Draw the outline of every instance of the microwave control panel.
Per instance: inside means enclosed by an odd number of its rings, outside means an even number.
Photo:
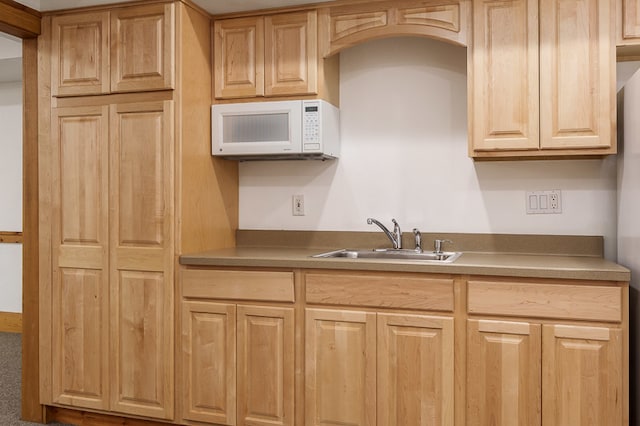
[[[303,103],[303,151],[320,151],[320,107],[319,102],[307,101]]]

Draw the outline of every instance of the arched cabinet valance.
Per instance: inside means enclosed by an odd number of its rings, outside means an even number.
[[[335,6],[323,10],[321,16],[325,19],[320,25],[325,25],[326,31],[319,32],[329,38],[325,42],[326,48],[323,53],[326,58],[346,48],[370,40],[384,37],[413,35],[431,37],[458,45],[467,46],[467,26],[469,21],[470,7],[470,2],[466,0],[432,1],[423,1],[419,2],[411,1],[395,1],[373,2]]]

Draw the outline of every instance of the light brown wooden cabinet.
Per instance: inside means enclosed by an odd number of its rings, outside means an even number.
[[[530,316],[539,319],[490,319],[476,318],[467,320],[467,425],[504,425],[508,424],[556,426],[590,424],[603,426],[623,424],[623,354],[625,346],[622,328],[622,292],[615,286],[597,286],[586,282],[584,287],[561,284],[548,284],[529,282],[489,281],[480,279],[469,281],[469,309],[470,313],[501,314],[513,316]],[[578,319],[588,321],[576,324],[564,322]],[[592,306],[579,306],[591,302]],[[497,312],[490,312],[494,305]],[[546,322],[539,318],[550,318]]]
[[[317,11],[289,13],[243,18],[226,19],[214,21],[214,77],[215,97],[223,99],[317,94],[318,90],[317,74],[318,70]]]
[[[617,56],[619,60],[636,60],[640,59],[640,3],[636,0],[616,0],[617,32]]]
[[[317,309],[307,308],[306,313],[306,396],[306,425],[334,424],[379,425],[419,424],[453,425],[453,385],[454,381],[453,340],[453,318],[394,313],[395,314],[361,311]]]
[[[329,13],[328,22],[320,29],[329,33],[320,35],[327,38],[326,50],[322,52],[322,56],[330,56],[344,49],[366,41],[389,36],[424,36],[447,41],[457,45],[467,46],[468,32],[471,9],[471,0],[445,0],[434,2],[430,2],[410,0],[379,0],[374,2],[352,2],[339,4],[329,7]]]
[[[540,325],[522,322],[495,320],[468,320],[467,339],[467,425],[541,425],[541,342]]]
[[[175,33],[175,6],[171,3],[158,3],[101,11],[77,12],[54,16],[52,20],[52,58],[51,71],[53,96],[73,96],[169,89],[174,89]]]
[[[470,140],[469,155],[476,158],[562,156],[571,155],[605,155],[616,153],[615,124],[615,47],[614,3],[602,1],[515,0],[495,1],[482,0],[474,3],[473,20],[473,41],[469,77],[470,113],[469,126]]]
[[[110,135],[109,154],[110,162],[109,243],[110,287],[111,410],[150,417],[169,418],[173,416],[173,310],[174,200],[174,176],[172,169],[174,162],[174,101],[163,101],[110,105]]]
[[[452,317],[411,312],[388,312],[389,308],[453,310],[453,281],[447,277],[437,278],[387,274],[309,272],[305,277],[307,303],[319,303],[340,306],[370,306],[373,310],[357,310],[334,307],[330,309],[310,307],[306,308],[305,355],[305,425],[336,424],[372,425],[428,424],[452,426],[454,421],[454,321]],[[420,300],[426,296],[425,291],[430,294],[430,300]]]
[[[109,165],[108,151],[109,141],[109,106],[96,107],[59,108],[52,111],[52,177],[54,191],[51,193],[53,205],[60,206],[51,211],[53,223],[60,224],[52,229],[52,287],[51,300],[52,338],[52,402],[87,408],[104,409],[109,407],[109,241],[108,203]]]
[[[54,214],[53,239],[53,401],[85,408],[111,409],[119,412],[170,419],[172,413],[173,383],[171,363],[173,336],[173,317],[164,313],[172,311],[173,241],[173,175],[169,166],[173,164],[172,101],[58,108],[52,110],[53,194]]]
[[[183,270],[181,276],[182,291],[181,360],[182,418],[186,420],[227,425],[294,425],[295,324],[293,307],[284,305],[256,305],[248,301],[293,302],[293,277],[291,273],[205,270]],[[243,300],[237,303],[229,298]],[[261,291],[253,291],[258,287],[262,287]]]
[[[622,382],[623,346],[621,329],[617,327],[587,326],[553,324],[543,326],[542,346],[543,350],[542,363],[542,401],[543,425],[550,426],[581,425],[587,423],[601,426],[622,424],[623,414]]]
[[[210,18],[182,2],[160,2],[147,5],[43,16],[43,33],[38,44],[42,75],[39,82],[39,129],[40,279],[40,398],[42,404],[169,420],[174,419],[174,281],[177,256],[184,252],[233,246],[236,223],[232,217],[237,205],[237,166],[210,159],[210,133],[201,124],[209,119],[211,84],[211,50],[196,48],[202,40],[210,41]],[[54,97],[51,83],[59,57],[60,35],[68,30],[73,40],[111,40],[111,54],[121,53],[120,58],[101,56],[111,67],[111,75],[101,75],[100,88],[105,79],[116,83],[108,89],[133,92],[83,97],[86,87],[70,86]],[[166,85],[147,84],[154,74],[148,66],[160,63],[151,57],[169,45],[183,56],[180,64],[171,63],[170,75],[180,76],[178,90],[166,90]],[[70,70],[92,61],[91,53],[80,53],[76,62],[71,61],[73,46],[63,35],[66,57],[63,64]],[[87,17],[101,17],[86,32],[76,31]],[[150,42],[154,47],[145,57],[138,49],[147,50]],[[109,20],[113,30],[110,35],[106,24]],[[206,194],[199,190],[205,184]]]
[[[628,405],[628,359],[624,359],[628,344],[628,284],[611,282],[338,270],[295,270],[289,271],[185,266],[181,267],[181,366],[180,370],[183,420],[226,425],[306,424],[398,425],[402,424],[457,425],[626,425]]]

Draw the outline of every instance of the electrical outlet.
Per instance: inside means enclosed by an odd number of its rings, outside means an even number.
[[[527,214],[562,214],[561,190],[546,190],[542,191],[526,191],[526,210]]]
[[[292,199],[293,207],[293,216],[304,216],[305,214],[304,201],[304,196],[302,195],[293,195]]]

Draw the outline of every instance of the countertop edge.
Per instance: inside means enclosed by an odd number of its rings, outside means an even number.
[[[592,267],[558,266],[551,267],[536,265],[500,265],[498,260],[506,255],[484,255],[484,264],[464,262],[464,255],[454,263],[446,264],[428,264],[411,261],[353,259],[340,259],[310,258],[307,252],[286,257],[265,255],[244,256],[240,255],[235,256],[227,252],[219,253],[215,251],[205,253],[180,255],[180,264],[184,266],[201,267],[247,267],[270,268],[352,270],[390,272],[405,272],[462,275],[475,275],[532,278],[565,279],[626,282],[630,282],[630,271],[622,266],[596,258],[576,258],[582,263],[592,263],[600,265],[604,263],[607,267],[597,266]],[[531,257],[538,262],[545,260],[539,256]],[[547,256],[550,261],[558,256]],[[527,258],[519,254],[519,258]]]

